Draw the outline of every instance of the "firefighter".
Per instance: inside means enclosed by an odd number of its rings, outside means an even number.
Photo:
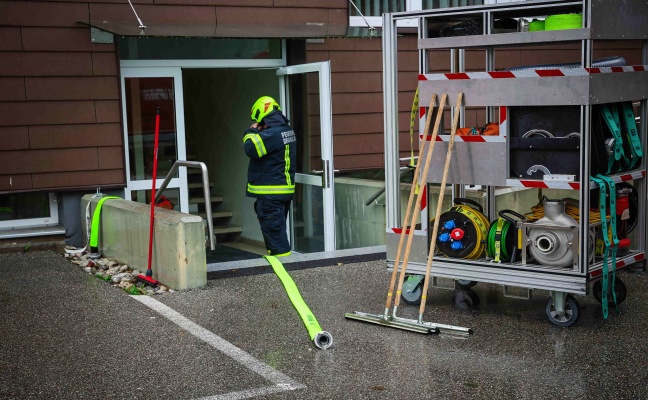
[[[254,122],[249,129],[245,131],[243,140],[245,153],[250,159],[248,169],[248,180],[246,196],[255,198],[254,209],[259,221],[265,244],[269,254],[277,256],[287,256],[292,252],[287,234],[286,221],[295,188],[296,142],[296,136],[287,119],[281,111],[279,104],[272,97],[262,96],[253,104],[251,111],[251,117]]]

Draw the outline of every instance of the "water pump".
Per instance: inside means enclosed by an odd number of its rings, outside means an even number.
[[[530,253],[537,262],[543,265],[554,267],[569,267],[574,264],[577,254],[578,249],[577,242],[578,224],[575,219],[569,216],[565,213],[565,204],[563,200],[554,200],[546,199],[543,201],[544,209],[544,216],[529,227],[528,234],[528,248]]]

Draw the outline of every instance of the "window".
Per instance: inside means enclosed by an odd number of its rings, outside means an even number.
[[[240,39],[194,38],[126,37],[118,37],[118,46],[121,60],[158,60],[205,59],[209,60],[222,59],[282,59],[281,39]]]
[[[349,5],[350,17],[350,26],[366,26],[368,22],[372,27],[382,26],[382,13],[412,11],[426,9],[433,9],[479,5],[484,4],[484,0],[351,0],[353,4]],[[409,27],[417,27],[417,20],[403,20],[398,22],[398,26]]]
[[[56,199],[56,195],[52,193],[20,193],[16,194],[6,194],[0,195],[0,229],[11,229],[44,226],[49,226],[58,224],[58,209]]]

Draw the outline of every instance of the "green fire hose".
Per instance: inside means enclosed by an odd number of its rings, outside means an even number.
[[[107,196],[100,199],[97,204],[96,208],[93,213],[91,225],[91,231],[89,244],[90,246],[90,253],[99,255],[98,247],[100,218],[102,206],[105,201],[111,199],[121,199],[120,197],[114,196]]]
[[[332,345],[332,336],[327,332],[322,330],[314,315],[304,301],[296,285],[285,269],[281,262],[276,257],[268,255],[263,257],[269,262],[278,278],[280,279],[291,302],[300,316],[309,334],[310,338],[314,343],[317,348],[326,349]]]

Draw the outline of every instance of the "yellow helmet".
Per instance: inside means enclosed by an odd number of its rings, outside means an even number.
[[[253,121],[260,122],[266,116],[275,110],[281,110],[279,105],[272,97],[266,96],[262,96],[256,101],[252,107],[251,112],[251,117]]]

